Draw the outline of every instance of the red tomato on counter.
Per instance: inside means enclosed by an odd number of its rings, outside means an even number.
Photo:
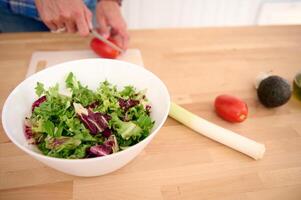
[[[244,121],[247,117],[248,113],[248,109],[247,104],[238,98],[228,95],[219,95],[215,100],[215,110],[218,115],[225,120],[231,122],[240,122]]]
[[[92,49],[95,53],[101,57],[106,58],[115,59],[120,53],[120,52],[112,48],[100,40],[96,38],[93,38],[90,43],[90,45]],[[116,44],[116,42],[113,38],[109,38],[108,40],[115,44]]]

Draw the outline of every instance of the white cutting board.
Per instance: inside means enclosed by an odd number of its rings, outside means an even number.
[[[91,58],[99,58],[99,56],[95,54],[92,50],[76,50],[74,51],[37,51],[33,53],[30,62],[27,72],[26,77],[27,77],[45,68],[53,66],[53,65],[68,61],[80,59]],[[140,50],[136,49],[128,49],[125,53],[116,59],[121,60],[136,64],[143,67],[143,62]]]

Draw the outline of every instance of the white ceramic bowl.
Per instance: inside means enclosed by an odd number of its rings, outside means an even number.
[[[163,82],[155,75],[142,67],[129,63],[120,61],[105,59],[83,59],[64,63],[48,68],[33,75],[22,82],[14,89],[8,97],[4,105],[2,115],[2,121],[4,129],[11,141],[28,154],[47,165],[62,172],[78,176],[94,176],[106,174],[114,171],[125,165],[138,155],[154,137],[165,121],[168,115],[170,103],[170,99],[168,91]],[[60,87],[65,86],[64,81],[67,74],[72,71],[80,82],[92,89],[96,89],[100,81],[106,80],[120,87],[127,85],[134,85],[138,90],[147,89],[146,95],[151,102],[152,110],[151,116],[155,121],[154,127],[150,135],[142,141],[135,145],[123,151],[112,154],[107,156],[87,159],[78,159],[72,160],[55,158],[46,156],[40,153],[38,149],[32,145],[28,145],[24,135],[23,125],[25,116],[29,116],[32,104],[36,98],[35,91],[35,86],[38,81],[44,83],[45,87],[53,86],[54,84],[59,83]]]

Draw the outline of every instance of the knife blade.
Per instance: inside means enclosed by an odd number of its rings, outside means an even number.
[[[91,29],[90,31],[93,35],[94,36],[98,39],[100,40],[112,48],[122,53],[124,53],[124,50],[119,47],[102,36],[94,29]]]

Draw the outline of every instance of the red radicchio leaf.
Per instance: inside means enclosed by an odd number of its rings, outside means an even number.
[[[32,105],[32,112],[33,112],[35,108],[40,106],[40,104],[41,104],[47,100],[46,97],[47,96],[43,96],[41,97],[35,101]]]
[[[54,146],[58,146],[66,142],[69,138],[56,138],[53,143]]]
[[[96,101],[87,106],[87,108],[89,108],[93,109],[97,107],[98,105],[99,107],[99,103],[100,102]]]
[[[107,121],[111,120],[112,117],[111,116],[107,114],[103,114],[103,115]]]
[[[90,153],[91,153],[99,157],[99,156],[103,156],[111,154],[113,152],[111,147],[107,145],[103,144],[102,145],[98,145],[90,147]]]
[[[84,123],[87,123],[87,126],[91,128],[88,129],[90,130],[92,134],[97,134],[99,132],[103,132],[107,127],[108,129],[108,122],[104,115],[102,113],[96,112],[97,113],[92,112],[89,108],[88,112],[88,116],[85,116],[83,113],[82,115],[85,119]]]
[[[89,120],[93,123],[95,122],[95,124],[99,131],[101,132],[108,127],[108,122],[105,116],[104,115],[104,114],[98,112],[94,113],[90,110],[88,110],[88,116]]]
[[[90,122],[87,115],[83,114],[79,114],[79,116],[81,120],[84,124],[86,128],[90,130],[91,134],[97,134],[98,132],[97,128],[94,124]]]
[[[24,127],[25,131],[24,130],[25,137],[28,141],[29,140],[33,138],[33,134],[32,130],[30,126],[25,125],[25,129]]]
[[[103,136],[107,138],[111,136],[112,135],[112,131],[108,128],[106,128],[102,133]]]
[[[121,98],[119,100],[119,106],[125,111],[126,111],[130,108],[135,106],[140,103],[138,102],[140,101],[131,99],[126,100]]]
[[[119,149],[117,142],[116,136],[112,135],[102,144],[101,145],[97,145],[90,147],[88,154],[88,157],[92,157],[96,156],[98,157],[108,155],[118,151]]]
[[[78,115],[80,119],[84,124],[86,128],[90,130],[91,134],[96,134],[103,131],[108,128],[108,120],[112,118],[108,115],[103,114],[99,112],[95,112],[95,114],[91,109],[87,109],[83,107],[80,104],[74,103],[75,110]]]
[[[113,152],[113,153],[118,152],[119,148],[119,147],[116,136],[115,135],[111,135],[104,143],[104,145],[110,146],[112,148]]]
[[[35,142],[34,134],[32,130],[31,124],[27,118],[25,119],[24,128],[24,134],[26,139],[29,144],[34,144]]]
[[[146,107],[145,108],[147,113],[150,113],[151,107],[150,105],[146,105]]]

